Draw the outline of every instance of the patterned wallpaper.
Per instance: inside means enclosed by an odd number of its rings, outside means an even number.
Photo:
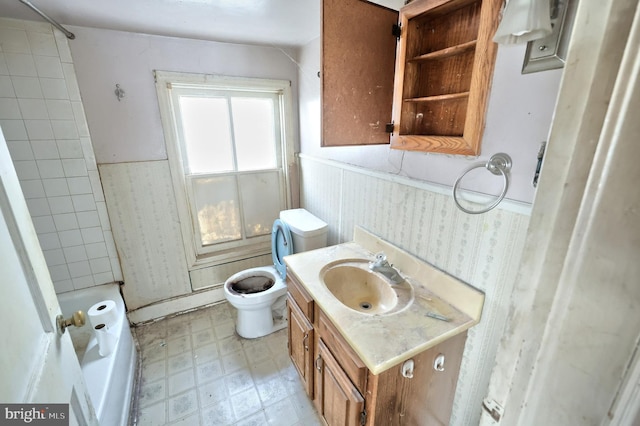
[[[507,311],[509,296],[514,283],[524,243],[529,217],[526,213],[505,209],[509,203],[504,201],[500,207],[482,215],[469,215],[456,208],[451,196],[433,188],[426,183],[301,155],[301,205],[329,224],[329,244],[336,244],[352,240],[354,226],[359,225],[381,237],[485,292],[486,298],[481,322],[469,331],[455,399],[451,425],[470,425],[479,423],[482,400],[485,396]]]
[[[190,293],[191,288],[182,239],[168,161],[164,160],[132,163],[103,164],[99,167],[110,217],[113,224],[113,235],[120,254],[125,284],[122,291],[129,311],[155,302]]]

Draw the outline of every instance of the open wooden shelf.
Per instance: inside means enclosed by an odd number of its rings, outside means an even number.
[[[408,60],[407,62],[422,62],[434,60],[443,59],[452,56],[461,54],[470,50],[475,50],[477,40],[473,40],[468,42],[453,46],[443,49],[417,56]]]
[[[469,98],[469,92],[464,92],[460,93],[456,93],[441,95],[423,97],[413,98],[404,99],[404,102],[417,102],[415,103],[424,102],[429,102],[442,101],[458,99],[465,98]]]
[[[393,115],[394,131],[391,137],[391,148],[398,149],[468,155],[478,155],[484,126],[485,114],[497,48],[492,38],[498,23],[499,11],[503,0],[415,0],[400,10],[400,25],[402,29],[396,61],[396,68]]]

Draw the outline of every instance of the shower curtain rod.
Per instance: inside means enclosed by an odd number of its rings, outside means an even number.
[[[24,4],[30,8],[38,14],[44,19],[50,23],[65,34],[67,38],[71,39],[75,39],[75,35],[71,32],[64,28],[64,27],[37,8],[37,7],[27,0],[20,0],[20,2]]]

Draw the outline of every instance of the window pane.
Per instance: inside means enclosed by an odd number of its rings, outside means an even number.
[[[181,96],[180,101],[181,116],[184,134],[187,162],[187,172],[192,174],[217,172],[234,170],[229,114],[226,98],[205,98]]]
[[[245,233],[247,237],[270,234],[273,222],[278,216],[281,209],[281,198],[278,172],[266,172],[268,173],[251,174],[238,176],[239,181],[240,191],[245,219]]]
[[[276,154],[273,99],[265,98],[239,98],[231,98],[238,171],[269,169],[277,167]]]
[[[235,176],[222,176],[213,178],[192,178],[192,186],[196,208],[201,240],[203,246],[221,242],[241,239],[241,223]]]

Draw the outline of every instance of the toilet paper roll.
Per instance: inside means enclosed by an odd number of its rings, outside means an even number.
[[[110,355],[114,351],[118,338],[112,331],[108,330],[105,324],[99,324],[94,327],[94,331],[96,335],[98,343],[98,350],[100,355],[104,357]]]
[[[104,324],[108,327],[115,325],[117,321],[118,312],[117,311],[117,306],[115,302],[111,300],[105,300],[97,303],[90,307],[88,311],[87,310],[87,315],[92,326],[94,327],[99,324]]]
[[[116,326],[118,318],[117,306],[113,300],[106,300],[94,304],[87,312],[87,316],[97,338],[99,351],[100,356],[107,356],[113,351],[118,340]]]

